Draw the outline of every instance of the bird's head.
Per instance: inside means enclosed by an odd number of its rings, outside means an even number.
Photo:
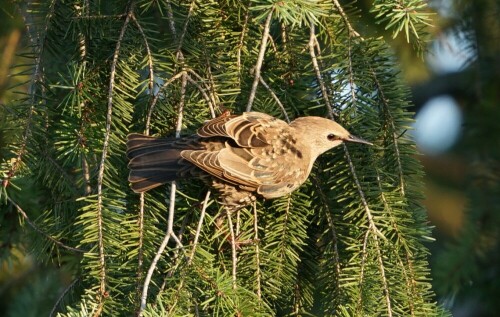
[[[309,145],[311,149],[311,153],[314,158],[329,150],[345,142],[352,142],[372,145],[372,143],[352,135],[344,128],[337,123],[331,120],[319,117],[308,116],[310,117],[302,117],[298,118],[289,125],[294,128],[304,144]]]

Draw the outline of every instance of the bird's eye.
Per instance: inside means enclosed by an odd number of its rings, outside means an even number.
[[[329,134],[328,133],[327,138],[329,141],[333,141],[337,139],[337,137],[333,134]]]

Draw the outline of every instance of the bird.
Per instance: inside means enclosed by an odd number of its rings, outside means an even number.
[[[372,143],[351,134],[339,124],[329,119],[312,116],[299,117],[289,123],[262,112],[245,112],[240,115],[225,114],[206,122],[198,129],[196,134],[179,138],[169,137],[156,137],[133,133],[128,135],[126,154],[129,160],[128,166],[130,170],[128,179],[134,192],[141,193],[171,181],[192,178],[197,178],[207,183],[217,190],[219,202],[230,212],[247,206],[258,198],[272,199],[287,195],[297,189],[307,180],[315,161],[321,154],[346,142],[352,142],[372,145]]]

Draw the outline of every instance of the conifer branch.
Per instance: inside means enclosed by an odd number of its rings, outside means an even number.
[[[142,315],[143,310],[146,308],[148,291],[152,276],[159,260],[165,249],[171,237],[176,241],[178,247],[183,247],[181,242],[173,230],[175,208],[176,192],[176,182],[172,180],[170,190],[169,208],[167,224],[167,232],[150,266],[143,285],[143,289],[141,297],[141,302],[139,310],[139,315]],[[185,96],[187,81],[187,73],[183,71],[178,74],[178,75],[182,76],[181,93],[181,98],[179,104],[177,120],[176,124],[175,137],[180,139],[180,133],[181,133],[184,109]],[[169,80],[173,81],[175,76]]]
[[[149,42],[147,38],[141,25],[134,14],[132,14],[131,18],[134,23],[139,31],[139,33],[140,33],[146,50],[146,54],[148,62],[148,85],[150,97],[152,98],[154,94],[154,77],[153,60],[152,53],[150,49]]]
[[[239,75],[238,80],[240,81],[239,84],[241,84],[241,77],[242,73],[241,68],[242,70],[241,61],[241,57],[242,51],[244,44],[244,39],[248,28],[248,24],[250,12],[250,10],[252,3],[250,0],[246,9],[244,21],[238,43],[237,54],[237,60],[236,64]]]
[[[54,304],[52,309],[50,313],[49,312],[49,317],[50,317],[54,316],[55,312],[56,312],[57,308],[60,304],[66,295],[74,286],[78,281],[79,283],[80,278],[75,278],[63,291],[58,298]]]
[[[106,294],[106,268],[104,246],[103,210],[103,189],[102,191],[105,170],[105,166],[107,158],[107,154],[111,132],[111,127],[113,108],[113,101],[115,81],[116,71],[121,45],[128,25],[133,12],[134,4],[131,0],[128,4],[129,8],[118,38],[114,52],[110,72],[109,86],[108,86],[106,122],[105,132],[103,144],[102,154],[97,177],[97,212],[98,242],[100,270],[100,274],[99,301],[102,301],[102,297]]]
[[[335,7],[336,7],[344,22],[348,29],[349,35],[349,37],[353,36],[362,38],[358,32],[354,29],[349,21],[349,19],[343,9],[338,0],[333,0],[333,3]]]
[[[386,271],[384,263],[382,258],[378,236],[385,240],[387,240],[381,231],[377,228],[363,190],[360,183],[353,163],[346,145],[343,144],[344,149],[351,173],[364,209],[367,216],[368,223],[368,227],[365,236],[365,240],[363,246],[363,254],[367,253],[366,252],[366,243],[371,231],[373,234],[373,239],[375,243],[375,247],[377,254],[377,258],[383,286],[384,290],[384,294],[386,302],[388,312],[388,316],[392,317],[392,312],[391,303],[387,280],[385,271]]]
[[[254,74],[254,78],[247,105],[246,110],[248,112],[250,112],[255,98],[260,76],[262,66],[266,50],[267,44],[269,37],[270,27],[274,10],[274,8],[269,11],[266,20],[262,36],[260,48],[259,53],[256,64],[253,70]]]
[[[171,33],[175,36],[173,37],[177,39],[177,33],[174,20],[172,7],[171,4],[170,0],[166,0],[167,14],[167,16]]]
[[[396,134],[396,128],[394,123],[394,119],[390,111],[389,104],[388,100],[385,95],[384,90],[378,79],[377,75],[374,69],[370,65],[370,70],[372,74],[373,78],[382,101],[384,113],[388,116],[388,121],[392,130],[391,133],[391,140],[394,145],[396,156],[396,160],[398,168],[399,179],[400,183],[400,189],[402,197],[405,197],[405,187],[404,176],[399,145]]]
[[[138,243],[137,274],[137,282],[138,294],[140,291],[140,285],[141,285],[144,268],[143,269],[144,255],[144,212],[145,204],[144,193],[142,192],[139,197],[139,201],[138,224],[138,235],[139,239]]]
[[[187,80],[197,88],[200,92],[204,98],[208,105],[212,118],[215,118],[216,116],[214,108],[213,99],[211,99],[209,95],[206,92],[191,76],[187,75],[186,76]]]
[[[237,259],[236,242],[236,238],[233,223],[231,218],[231,214],[230,212],[226,212],[226,214],[228,222],[228,227],[230,232],[232,257],[232,279],[233,289],[236,289],[237,285],[236,283],[237,275]]]
[[[81,253],[85,253],[86,251],[81,249],[69,246],[63,243],[46,232],[40,228],[33,222],[30,219],[24,210],[14,201],[10,198],[11,197],[6,196],[6,199],[15,207],[17,211],[23,218],[28,224],[28,225],[38,233],[54,243],[55,244],[67,250],[74,252]]]
[[[285,108],[277,96],[274,92],[265,81],[262,77],[261,75],[260,77],[260,81],[262,85],[266,88],[278,105],[282,112],[287,122],[290,123],[290,120],[287,113]]]
[[[212,117],[216,116],[215,115],[215,108],[217,108],[221,114],[223,112],[220,106],[219,107],[220,99],[217,94],[216,89],[217,86],[213,75],[211,69],[210,60],[209,62],[208,57],[205,56],[208,79],[207,80],[209,84],[206,84],[204,80],[201,80],[209,93],[210,98],[212,101],[214,112],[212,113]]]
[[[398,252],[394,250],[394,252],[397,257],[399,266],[402,270],[406,282],[407,288],[407,292],[409,293],[408,300],[408,304],[410,311],[410,315],[413,316],[415,315],[414,309],[414,301],[413,299],[419,296],[416,292],[414,285],[411,281],[415,280],[415,274],[412,267],[410,257],[411,259],[411,252],[408,248],[407,244],[405,243],[405,239],[393,214],[393,211],[387,199],[382,187],[382,181],[381,183],[380,173],[376,169],[377,175],[377,181],[380,192],[381,198],[384,205],[384,209],[389,213],[391,224],[393,228],[396,233],[397,239],[397,243],[402,243],[405,255],[405,259],[408,264],[409,274],[407,271],[407,266],[403,262]]]
[[[194,9],[195,3],[196,5],[196,0],[192,0],[187,14],[186,19],[183,26],[182,32],[179,39],[178,40],[177,53],[181,55],[180,56],[179,58],[182,60],[184,59],[182,55],[181,50],[185,36],[187,32],[187,27],[192,13]]]
[[[204,201],[202,205],[200,216],[200,218],[198,222],[197,228],[193,241],[192,250],[190,256],[189,254],[187,265],[191,265],[193,259],[196,251],[196,249],[201,231],[205,215],[206,209],[208,206],[208,204],[211,192],[207,191]]]
[[[9,170],[7,173],[6,178],[2,180],[2,186],[7,187],[10,181],[15,175],[23,162],[24,156],[27,152],[28,140],[31,134],[33,115],[35,111],[36,100],[39,95],[38,90],[38,84],[43,84],[43,75],[42,58],[45,48],[46,39],[50,21],[54,15],[54,9],[56,1],[52,0],[49,6],[49,12],[45,18],[45,24],[43,28],[43,32],[35,32],[37,39],[33,38],[30,29],[30,25],[27,21],[26,14],[18,7],[20,14],[23,19],[26,26],[28,36],[31,44],[34,48],[35,61],[34,65],[33,74],[31,77],[28,91],[30,95],[29,107],[27,115],[26,121],[22,135],[19,149],[17,150],[16,157],[12,162]]]
[[[260,243],[258,231],[258,216],[256,202],[253,203],[254,219],[254,235],[255,253],[256,279],[256,285],[257,291],[256,289],[258,299],[260,300],[262,295],[261,286],[261,278],[260,257],[260,246],[259,248]]]
[[[308,45],[313,67],[316,75],[316,78],[320,87],[324,101],[331,119],[334,120],[333,108],[332,107],[327,91],[319,66],[315,51],[314,49],[316,40],[315,27],[311,21],[310,28],[310,37]]]
[[[386,276],[386,271],[384,262],[382,257],[380,245],[378,238],[379,237],[375,234],[373,237],[375,244],[379,269],[381,274],[381,278],[383,286],[383,291],[386,304],[387,308],[387,315],[388,317],[392,317],[392,308],[391,299],[390,295],[389,288]]]
[[[322,204],[326,210],[325,212],[328,226],[329,226],[332,237],[332,241],[334,252],[335,269],[337,278],[340,276],[340,259],[338,251],[338,239],[334,221],[332,217],[333,212],[330,208],[326,194],[325,194],[318,178],[316,175],[312,175],[312,182],[318,193]],[[337,289],[338,291],[338,286]]]
[[[236,225],[235,234],[237,238],[240,234],[241,217],[241,210],[237,210],[236,213]]]
[[[138,234],[139,238],[138,243],[138,256],[137,279],[137,286],[139,291],[143,273],[144,244],[144,211],[145,203],[144,194],[145,193],[141,192],[139,198],[138,226]],[[148,85],[150,97],[151,101],[154,97],[154,76],[153,59],[148,40],[146,36],[142,27],[134,14],[133,13],[132,19],[139,31],[143,40],[146,51],[148,62],[149,74]],[[149,135],[151,115],[148,115],[145,130],[145,134]]]
[[[157,102],[158,102],[159,98],[162,93],[171,83],[180,78],[184,75],[185,71],[181,71],[167,80],[158,91],[157,93],[152,100],[149,107],[148,113],[146,117],[146,131],[149,131],[152,115]]]

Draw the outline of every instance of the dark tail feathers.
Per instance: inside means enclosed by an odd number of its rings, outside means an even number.
[[[127,142],[127,155],[129,162],[130,173],[128,179],[134,192],[144,192],[170,181],[176,180],[181,169],[187,167],[179,162],[182,160],[180,154],[183,149],[175,146],[175,139],[162,138],[158,138],[147,136],[140,134],[129,134]]]

